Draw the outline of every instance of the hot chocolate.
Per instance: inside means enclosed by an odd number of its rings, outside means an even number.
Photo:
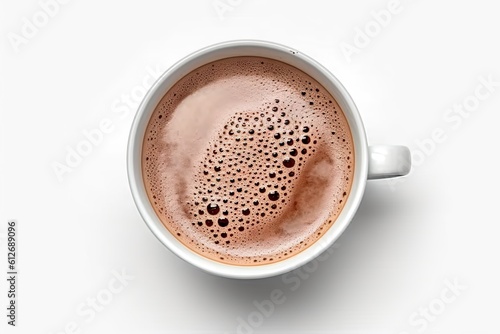
[[[349,195],[355,165],[353,144],[348,123],[341,109],[331,94],[310,76],[296,68],[278,61],[259,57],[235,57],[220,60],[207,64],[191,72],[176,83],[165,95],[152,114],[144,138],[142,154],[143,179],[150,201],[158,216],[168,230],[181,242],[195,252],[213,260],[233,265],[259,265],[281,261],[307,248],[322,236],[335,221]]]

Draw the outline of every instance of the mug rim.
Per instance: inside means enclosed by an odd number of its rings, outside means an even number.
[[[232,40],[211,45],[189,54],[170,67],[157,79],[148,91],[138,108],[130,129],[127,151],[127,171],[129,184],[134,202],[143,220],[159,241],[176,255],[187,262],[209,273],[224,277],[242,279],[252,279],[270,277],[286,273],[303,265],[312,260],[329,248],[340,236],[350,223],[361,202],[366,185],[368,169],[368,148],[365,130],[358,110],[347,90],[332,73],[312,58],[292,48],[277,43],[257,40]],[[146,192],[142,175],[141,156],[145,129],[155,108],[167,91],[181,78],[193,70],[209,62],[237,56],[257,56],[278,60],[297,68],[317,80],[335,99],[341,108],[348,122],[354,146],[354,174],[349,195],[341,212],[333,223],[323,235],[307,248],[286,259],[269,264],[245,265],[232,265],[212,260],[195,252],[180,242],[163,224],[152,207]]]

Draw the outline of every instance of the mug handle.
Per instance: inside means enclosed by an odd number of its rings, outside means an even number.
[[[408,147],[395,145],[374,145],[368,147],[369,158],[368,179],[382,179],[403,176],[408,174],[411,169],[411,155]]]

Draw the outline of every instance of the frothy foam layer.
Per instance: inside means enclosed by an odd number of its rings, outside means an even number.
[[[187,75],[168,91],[156,108],[148,125],[143,147],[142,163],[145,185],[154,208],[164,225],[183,243],[194,251],[214,260],[230,264],[245,265],[271,263],[285,259],[306,248],[322,236],[333,223],[340,212],[349,193],[354,168],[352,139],[346,119],[336,101],[322,86],[309,76],[295,68],[281,62],[259,57],[235,57],[221,60],[205,65]]]

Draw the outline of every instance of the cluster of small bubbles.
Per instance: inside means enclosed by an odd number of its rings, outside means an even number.
[[[155,110],[146,130],[143,153],[143,167],[146,187],[153,206],[163,222],[183,242],[212,258],[229,263],[242,263],[255,264],[282,260],[304,249],[326,231],[342,208],[348,194],[353,171],[353,155],[350,133],[344,129],[346,122],[344,114],[339,113],[331,95],[316,82],[279,62],[252,57],[236,57],[229,60],[219,61],[205,65],[182,79],[175,89],[168,92]],[[176,107],[183,99],[217,76],[224,78],[224,73],[234,73],[235,69],[251,75],[245,77],[267,92],[276,92],[275,97],[270,98],[255,110],[237,111],[225,121],[214,138],[207,138],[205,155],[189,183],[185,205],[192,220],[186,226],[172,223],[177,219],[169,210],[169,203],[164,200],[171,184],[164,178],[158,177],[156,172],[166,165],[159,157],[164,146],[162,132]],[[255,251],[255,255],[242,258],[232,256],[230,250],[255,248],[254,240],[265,238],[272,226],[293,206],[294,196],[301,190],[295,189],[309,161],[327,146],[334,147],[336,151],[326,148],[338,160],[346,161],[345,186],[334,195],[336,206],[331,209],[331,219],[313,233],[315,238],[306,238],[297,245],[292,245],[285,250],[272,254]],[[208,237],[210,243],[200,242],[199,234]],[[270,73],[271,80],[255,74]]]
[[[296,163],[296,157],[308,147],[311,134],[305,118],[291,114],[281,125],[274,113],[284,109],[279,98],[266,102],[260,110],[235,113],[225,124],[217,136],[217,140],[210,143],[200,171],[195,177],[195,184],[198,185],[193,198],[188,204],[191,208],[191,214],[198,219],[205,215],[219,216],[217,226],[209,236],[212,242],[219,244],[223,238],[236,247],[245,241],[249,233],[260,234],[268,224],[279,217],[285,210],[294,188],[294,181],[299,177],[302,166]],[[210,228],[214,226],[212,219],[208,217],[209,223],[194,225],[202,228]],[[222,233],[231,228],[233,232],[231,238],[223,237]],[[207,203],[206,212],[197,208],[199,203]],[[217,147],[221,148],[222,158],[217,157]],[[273,202],[271,211],[266,207]],[[254,228],[245,228],[246,224]],[[213,179],[217,180],[217,184],[212,182]],[[248,216],[249,220],[241,219]],[[280,115],[285,115],[283,110]],[[283,147],[285,142],[287,147]]]

